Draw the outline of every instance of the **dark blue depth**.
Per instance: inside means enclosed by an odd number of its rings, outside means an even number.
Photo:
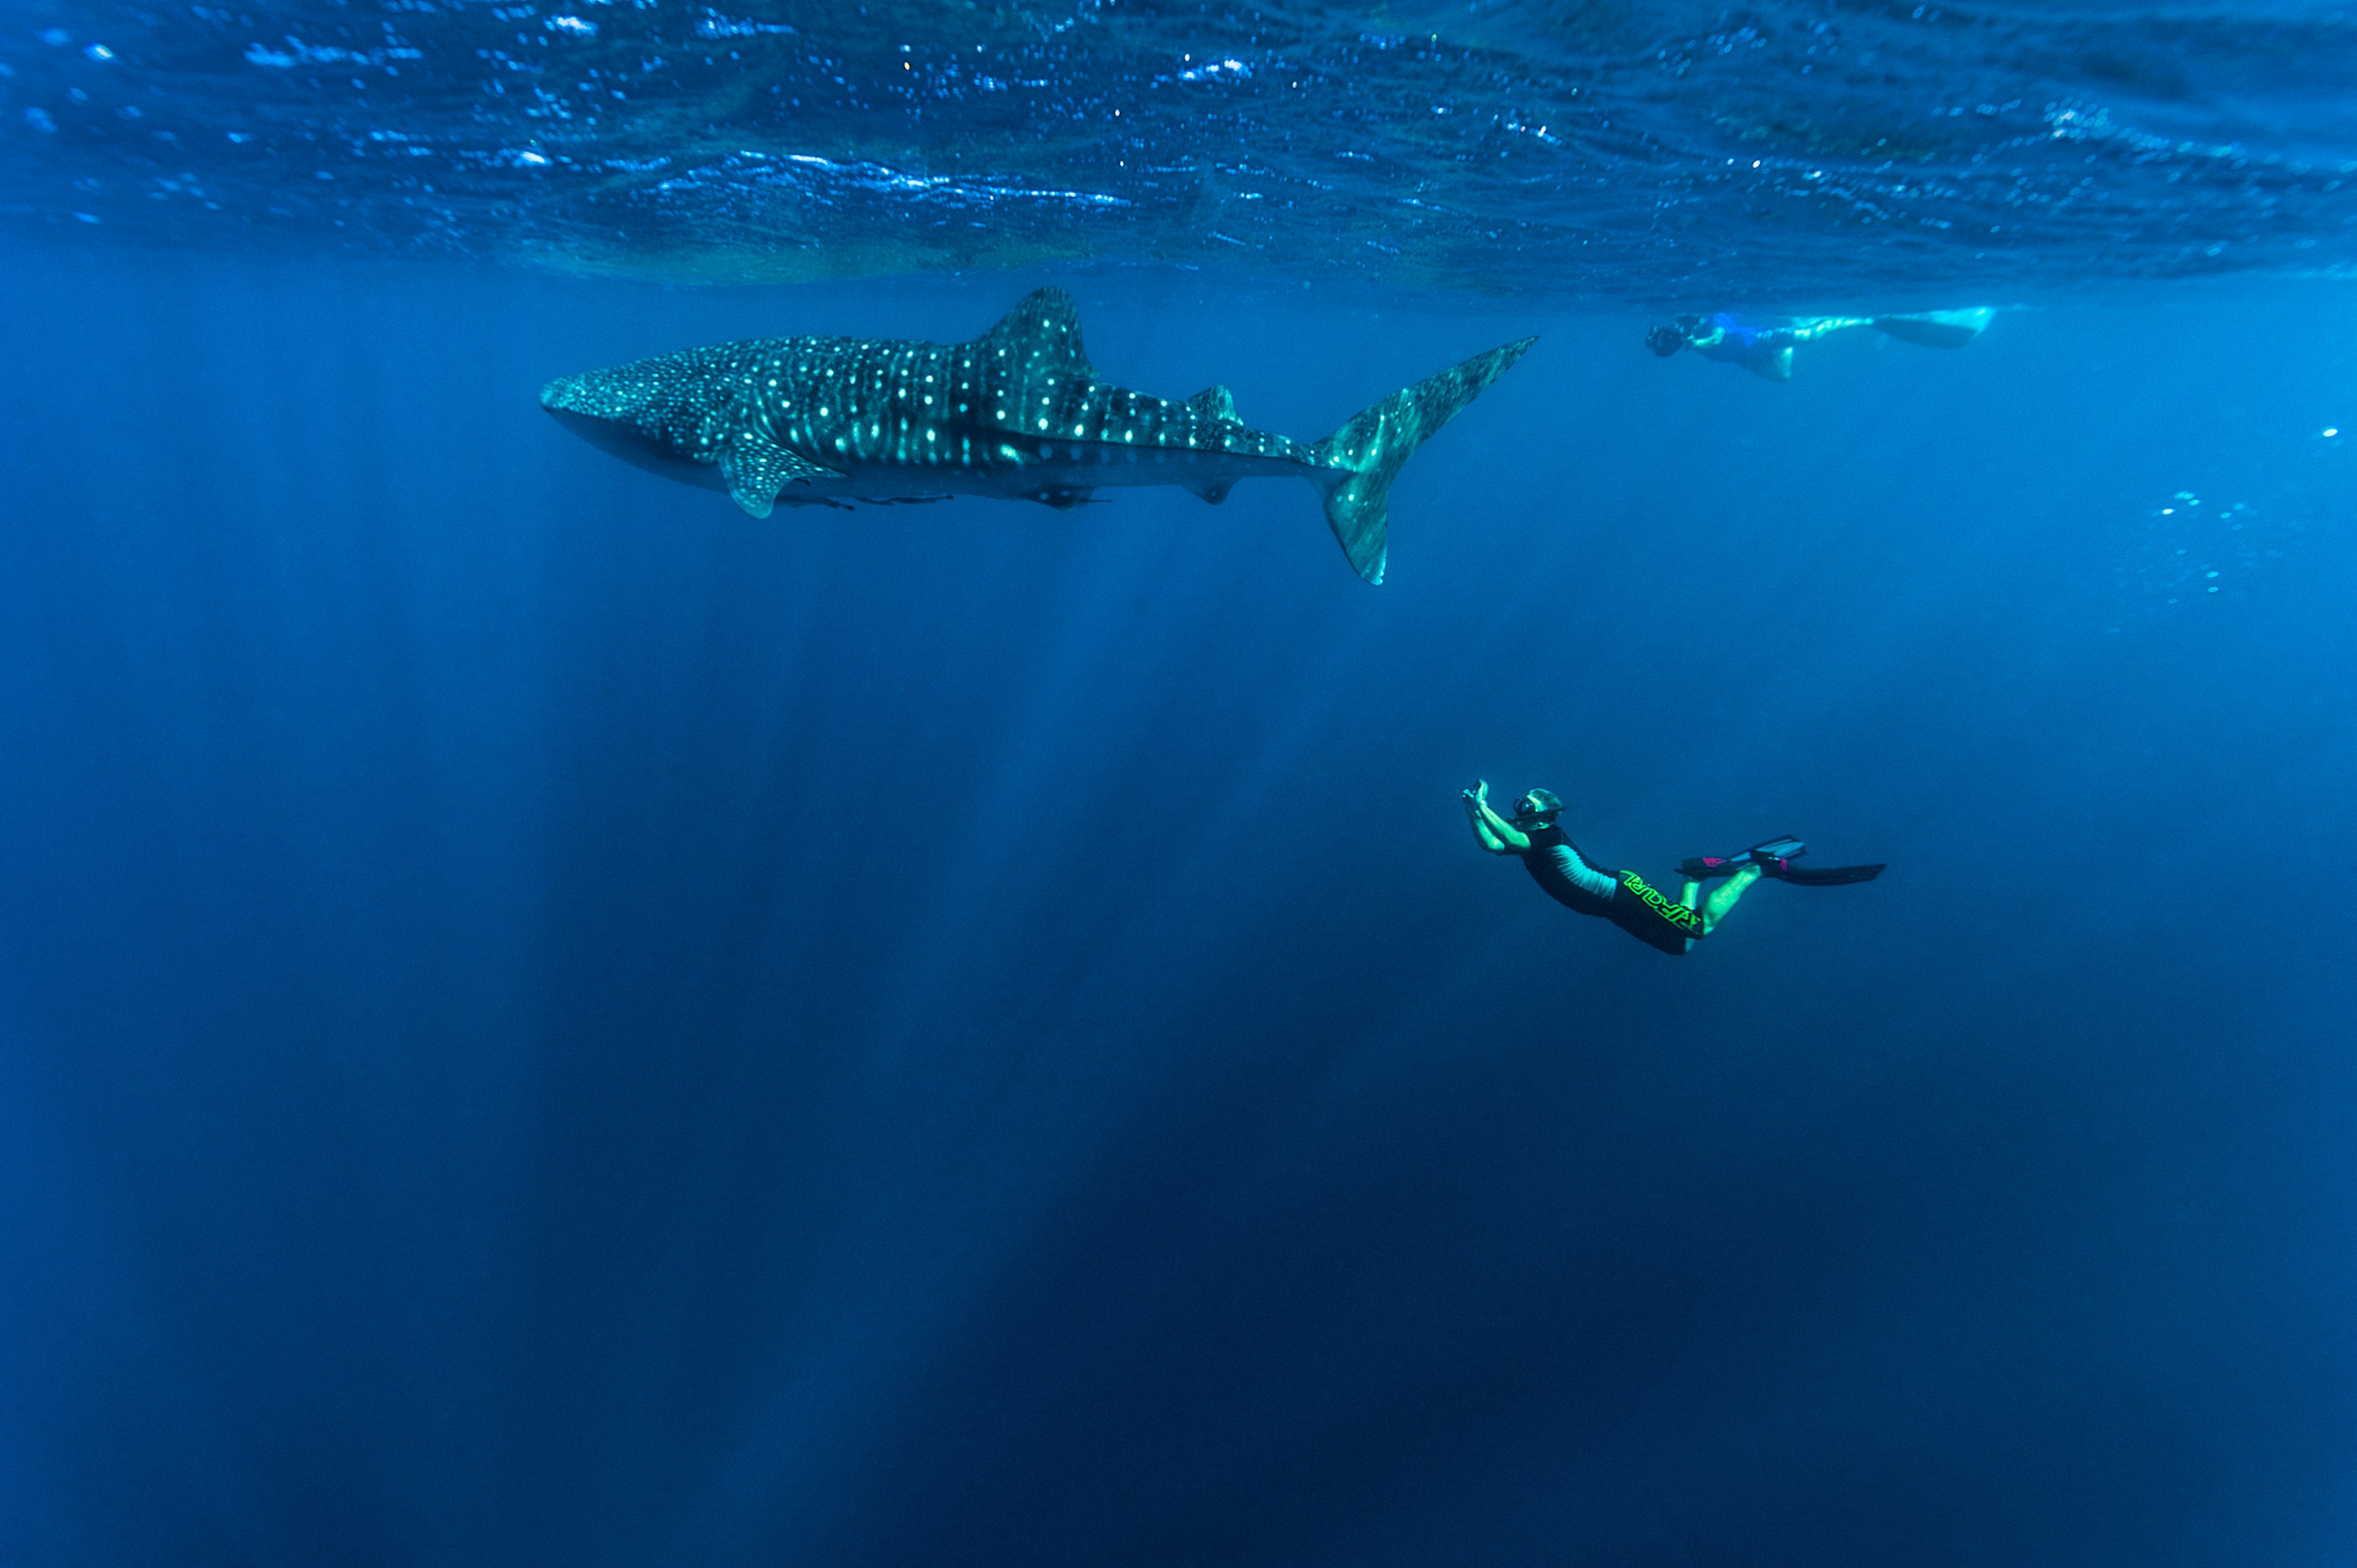
[[[1255,425],[1306,437],[1432,369],[1532,329],[1541,345],[1410,464],[1394,492],[1388,585],[1356,582],[1302,485],[1246,484],[1223,508],[1150,490],[1068,513],[988,502],[747,521],[725,499],[628,470],[557,429],[533,400],[551,374],[728,337],[812,331],[970,337],[1038,278],[703,295],[526,278],[51,252],[9,255],[0,328],[0,1521],[12,1563],[982,1564],[2324,1564],[2357,1539],[2353,1071],[2336,886],[2351,831],[2356,475],[2340,446],[2355,305],[2321,286],[2017,312],[1951,355],[1850,335],[1811,347],[1789,387],[1642,351],[1643,318],[1417,313],[1370,297],[1235,298],[1206,283],[1081,281],[1090,354],[1109,377],[1175,397],[1222,380]],[[1863,888],[1759,887],[1693,957],[1675,961],[1555,907],[1468,839],[1456,791],[1473,777],[1561,791],[1583,846],[1649,875],[1785,830],[1891,873]]]

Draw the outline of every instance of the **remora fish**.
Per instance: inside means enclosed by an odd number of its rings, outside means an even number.
[[[775,506],[904,499],[909,489],[1032,499],[1061,510],[1085,502],[1099,487],[1177,484],[1216,504],[1243,478],[1288,475],[1307,479],[1323,492],[1326,515],[1352,567],[1371,585],[1382,582],[1386,558],[1386,493],[1406,457],[1529,349],[1529,338],[1478,356],[1365,409],[1324,440],[1306,445],[1243,424],[1224,385],[1171,403],[1101,381],[1084,355],[1076,306],[1060,288],[1034,292],[982,337],[965,344],[824,337],[780,338],[710,346],[554,380],[540,392],[542,406],[603,449],[651,471],[727,492],[748,515],[766,518]]]

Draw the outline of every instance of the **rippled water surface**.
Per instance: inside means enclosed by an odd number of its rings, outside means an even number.
[[[1348,5],[655,4],[652,0],[367,0],[342,5],[43,4],[12,6],[0,42],[0,215],[18,229],[99,227],[157,244],[339,245],[719,281],[1055,263],[1166,263],[1459,291],[1649,301],[1927,296],[1959,288],[2030,295],[2098,280],[2347,265],[2357,244],[2357,19],[2321,5],[1923,5],[1839,0],[1744,5],[1523,0]]]

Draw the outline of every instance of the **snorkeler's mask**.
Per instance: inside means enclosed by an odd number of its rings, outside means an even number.
[[[1564,808],[1560,798],[1545,789],[1533,789],[1517,802],[1512,821],[1519,828],[1544,827],[1552,825]]]

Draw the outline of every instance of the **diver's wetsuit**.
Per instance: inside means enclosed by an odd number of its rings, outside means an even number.
[[[1534,880],[1551,897],[1578,913],[1603,917],[1644,942],[1672,955],[1684,955],[1706,932],[1702,914],[1650,886],[1634,872],[1607,870],[1588,858],[1553,823],[1524,830],[1532,847],[1520,857]]]
[[[1726,313],[1717,313],[1703,319],[1706,332],[1717,334],[1706,341],[1696,340],[1693,345],[1703,357],[1752,368],[1773,360],[1776,354],[1800,341],[1802,337],[1786,326],[1747,324]]]
[[[1736,364],[1767,379],[1784,382],[1792,377],[1793,350],[1796,346],[1836,330],[1878,324],[1874,318],[1829,317],[1758,323],[1744,321],[1729,314],[1720,312],[1701,319],[1698,326],[1687,329],[1687,344],[1705,358]]]

